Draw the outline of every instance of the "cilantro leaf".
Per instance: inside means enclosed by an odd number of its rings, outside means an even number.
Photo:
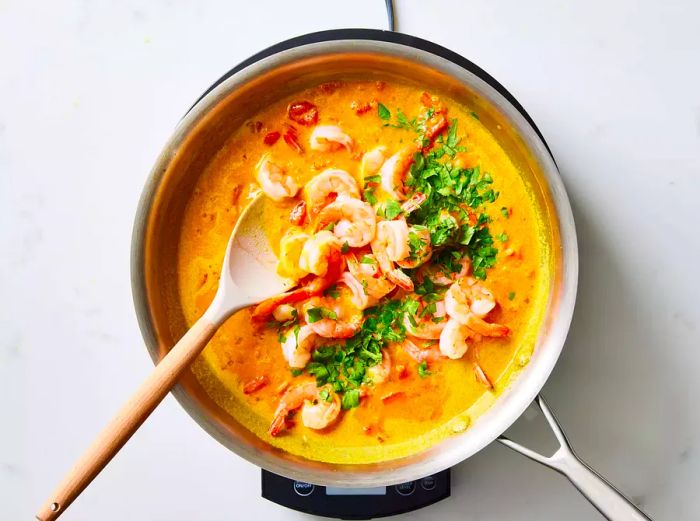
[[[317,307],[313,308],[309,308],[307,311],[307,321],[310,323],[314,323],[319,321],[323,319],[337,320],[337,315],[335,311],[322,307]]]
[[[360,400],[360,394],[358,389],[352,389],[345,392],[342,397],[341,402],[342,409],[346,410],[354,408],[359,406]]]
[[[384,213],[387,220],[392,220],[402,213],[401,205],[397,201],[393,200],[390,200],[385,204]]]
[[[417,368],[419,376],[422,378],[424,378],[432,374],[432,372],[428,370],[428,366],[426,361],[424,361],[419,364]]]
[[[459,141],[456,134],[457,132],[458,121],[456,118],[451,120],[449,128],[446,142],[447,146],[454,150]]]
[[[383,120],[389,120],[391,117],[391,113],[387,107],[383,104],[382,103],[378,103],[377,109],[378,113],[378,117]]]

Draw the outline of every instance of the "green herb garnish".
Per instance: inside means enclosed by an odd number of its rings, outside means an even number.
[[[382,103],[378,103],[377,109],[378,113],[378,117],[383,120],[389,120],[391,117],[391,113],[387,107],[383,104]]]
[[[385,203],[384,212],[385,216],[387,220],[392,220],[402,213],[401,205],[397,201],[393,200],[390,200]]]
[[[345,392],[342,397],[341,402],[342,409],[347,410],[359,406],[360,400],[360,394],[358,389],[352,389]]]
[[[417,370],[420,377],[424,378],[431,375],[432,373],[428,368],[427,362],[423,361],[417,366]]]
[[[337,320],[337,315],[335,311],[322,307],[316,307],[314,308],[309,308],[306,313],[307,313],[307,321],[310,323],[314,323],[319,321],[325,319]]]
[[[338,289],[336,284],[333,284],[328,288],[324,291],[324,295],[334,299],[338,299],[340,295],[340,291]]]

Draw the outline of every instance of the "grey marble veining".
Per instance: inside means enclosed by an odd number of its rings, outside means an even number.
[[[151,368],[132,311],[128,269],[132,216],[149,167],[181,115],[211,82],[240,60],[281,39],[316,30],[348,26],[385,28],[383,1],[214,3],[57,1],[39,3],[6,1],[0,8],[0,330],[0,407],[5,416],[0,436],[0,519],[29,519],[69,465]],[[574,209],[582,253],[579,297],[568,343],[544,392],[580,455],[658,518],[680,521],[700,519],[700,409],[696,400],[700,360],[700,288],[698,214],[700,207],[700,4],[689,0],[675,2],[437,1],[398,0],[399,29],[438,42],[470,58],[496,77],[522,102],[542,130],[559,163]],[[170,397],[66,514],[64,520],[158,520],[305,519],[259,498],[258,469],[228,452],[205,434]],[[405,517],[416,520],[588,520],[600,517],[563,478],[494,444],[455,469],[452,499]],[[546,440],[535,414],[513,426],[510,436],[540,444]]]

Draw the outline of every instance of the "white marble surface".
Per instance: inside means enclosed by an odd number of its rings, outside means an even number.
[[[144,179],[157,153],[183,112],[214,79],[240,60],[281,39],[327,27],[385,27],[382,0],[343,2],[184,2],[4,1],[0,6],[0,404],[0,520],[28,519],[65,470],[150,368],[132,309],[128,268],[132,218]],[[569,342],[545,391],[580,454],[659,519],[700,519],[700,415],[696,395],[700,365],[699,236],[696,226],[700,204],[700,3],[693,1],[438,1],[398,0],[400,30],[436,41],[474,60],[508,87],[538,123],[558,159],[574,207],[581,249],[580,293]],[[259,498],[258,469],[234,456],[207,436],[170,397],[63,518],[67,520],[164,520],[305,519]],[[563,478],[498,446],[492,446],[455,469],[452,499],[405,517],[417,520],[586,520],[600,517]],[[525,437],[533,422],[522,421],[514,435]]]

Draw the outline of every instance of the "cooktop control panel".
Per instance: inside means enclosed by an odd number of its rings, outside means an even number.
[[[319,486],[300,481],[291,480],[263,470],[262,475],[262,497],[285,507],[310,514],[332,518],[352,520],[357,519],[370,519],[398,514],[416,510],[441,500],[450,496],[450,473],[449,469],[437,474],[397,485],[369,488],[339,488]]]

